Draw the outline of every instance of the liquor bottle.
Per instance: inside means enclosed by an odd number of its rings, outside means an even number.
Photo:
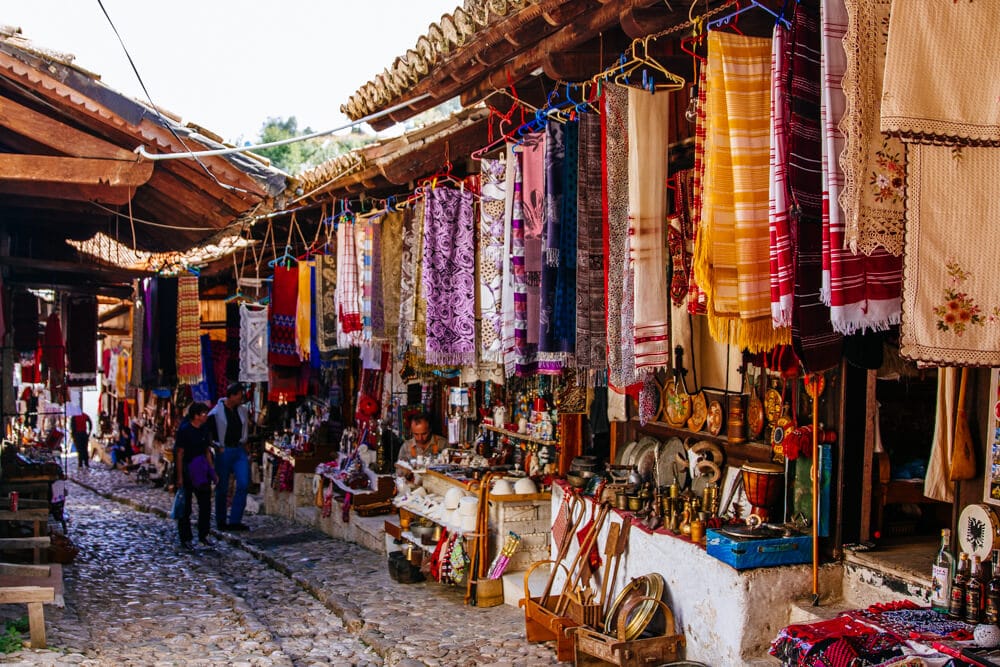
[[[992,554],[992,576],[987,587],[987,597],[985,615],[987,623],[996,624],[1000,623],[1000,550],[994,550]]]
[[[969,572],[970,564],[968,558],[968,554],[962,552],[959,557],[959,561],[956,572],[953,578],[950,593],[948,616],[954,619],[963,619],[965,614],[966,587],[969,577]]]
[[[980,556],[973,556],[971,571],[966,584],[965,605],[965,622],[974,625],[979,624],[983,618],[983,608],[985,600],[986,583]]]
[[[955,559],[950,550],[950,529],[941,529],[942,540],[940,549],[932,567],[932,590],[931,605],[934,610],[940,613],[947,613],[949,608],[951,582],[955,572]]]

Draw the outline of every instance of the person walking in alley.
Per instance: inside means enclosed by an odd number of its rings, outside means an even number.
[[[93,428],[93,422],[89,415],[83,412],[81,407],[79,414],[75,415],[71,418],[71,435],[78,457],[78,469],[89,469],[89,438]]]
[[[205,404],[194,402],[189,408],[175,435],[174,460],[176,464],[176,480],[178,489],[183,490],[183,509],[177,519],[178,533],[181,544],[186,548],[190,548],[192,539],[191,517],[192,509],[192,497],[197,498],[198,506],[197,526],[199,541],[203,544],[207,544],[211,520],[211,484],[215,476],[211,441],[206,423],[208,419],[209,408]]]
[[[244,403],[245,394],[242,384],[234,383],[227,388],[226,397],[219,400],[209,413],[210,424],[209,432],[219,453],[217,461],[218,484],[216,490],[216,521],[218,529],[239,531],[249,529],[242,521],[249,486],[250,468],[247,442],[249,423],[249,413]],[[230,474],[235,480],[235,489],[227,520],[227,499]]]

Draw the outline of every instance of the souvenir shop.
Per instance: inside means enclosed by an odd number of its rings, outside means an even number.
[[[930,564],[941,547],[941,529],[952,529],[946,550],[989,558],[994,541],[969,537],[975,521],[998,525],[982,489],[990,471],[990,374],[980,368],[994,365],[986,258],[972,249],[991,247],[989,231],[948,232],[989,212],[961,193],[987,179],[991,141],[973,108],[924,94],[907,63],[915,59],[953,79],[958,65],[931,56],[949,31],[928,36],[911,11],[889,17],[890,3],[714,3],[603,51],[585,76],[540,77],[527,54],[485,84],[452,76],[446,86],[470,107],[422,137],[363,149],[328,166],[315,184],[320,231],[332,245],[315,270],[334,257],[337,344],[379,361],[381,404],[372,408],[403,445],[371,446],[368,469],[396,476],[395,516],[384,520],[390,573],[404,583],[431,577],[463,587],[470,603],[523,602],[528,639],[556,642],[562,660],[588,653],[625,665],[624,655],[685,656],[712,664],[742,664],[773,651],[791,664],[802,664],[848,633],[812,644],[790,640],[829,606],[857,607],[868,628],[886,628],[892,638],[866,656],[901,657],[908,622],[942,652],[962,650],[974,627],[908,607],[938,604]],[[427,105],[422,82],[477,49],[475,35],[451,44],[447,28],[463,25],[462,8],[417,46],[448,51],[407,53],[425,72],[386,70],[344,107],[357,118],[412,99],[396,121]],[[333,512],[339,497],[371,495],[372,514],[388,504],[373,479],[352,495],[342,469],[356,450],[341,446],[341,463],[319,467],[321,482],[303,483],[293,511]],[[994,10],[950,5],[933,25],[964,26]],[[427,449],[409,433],[414,411],[428,412],[435,443]],[[480,29],[514,28],[536,5],[528,3]],[[469,137],[476,102],[485,98],[480,135]],[[544,62],[546,74],[567,64],[554,58]],[[535,55],[549,43],[544,35],[531,41]],[[550,37],[566,46],[568,31]]]

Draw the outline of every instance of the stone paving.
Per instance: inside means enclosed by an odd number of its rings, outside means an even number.
[[[70,535],[82,549],[75,564],[65,569],[67,609],[45,609],[50,644],[59,651],[22,651],[5,657],[14,664],[155,665],[159,664],[302,665],[312,664],[415,666],[515,665],[527,667],[556,664],[555,652],[549,644],[528,644],[524,639],[523,612],[508,606],[481,609],[463,604],[463,590],[430,583],[403,585],[389,579],[384,556],[278,517],[248,516],[249,533],[213,533],[216,546],[185,553],[178,545],[175,526],[166,518],[172,498],[170,493],[136,481],[132,475],[95,468],[74,474],[69,498]]]

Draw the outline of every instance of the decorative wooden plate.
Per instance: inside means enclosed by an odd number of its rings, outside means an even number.
[[[683,427],[685,423],[691,415],[691,396],[682,388],[678,391],[674,379],[669,379],[664,386],[663,398],[664,404],[664,416],[667,423],[671,426],[677,428]]]
[[[757,392],[757,386],[752,386],[747,408],[747,421],[750,438],[754,439],[760,436],[763,431],[765,415],[764,407]]]
[[[714,436],[717,436],[721,430],[723,421],[723,410],[721,404],[716,400],[712,400],[708,407],[707,418],[708,431]]]
[[[764,403],[765,413],[768,422],[772,424],[776,422],[781,415],[782,409],[782,397],[780,392],[773,387],[766,390]]]
[[[696,431],[700,431],[704,426],[708,416],[708,412],[706,398],[703,391],[699,391],[691,397],[691,406],[692,414],[687,422],[689,430]]]

